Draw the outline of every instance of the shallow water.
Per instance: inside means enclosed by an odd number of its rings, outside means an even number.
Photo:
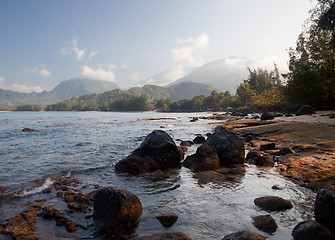
[[[0,186],[4,188],[4,194],[10,196],[19,196],[21,201],[36,197],[46,186],[52,184],[55,178],[61,176],[73,176],[88,184],[124,188],[136,194],[142,202],[143,210],[142,219],[136,231],[136,235],[147,235],[152,233],[170,231],[182,231],[192,239],[220,239],[233,231],[248,230],[260,233],[270,239],[292,239],[291,231],[298,222],[313,218],[314,193],[280,177],[273,169],[256,167],[250,164],[244,177],[233,180],[224,178],[222,174],[212,173],[195,174],[184,168],[171,170],[169,178],[157,182],[143,177],[127,177],[114,174],[114,165],[120,160],[131,153],[150,132],[163,126],[177,143],[176,139],[191,140],[198,134],[204,135],[212,130],[208,120],[200,120],[196,122],[189,122],[189,117],[211,115],[204,113],[119,113],[95,112],[69,112],[11,113],[0,113]],[[279,226],[277,232],[272,235],[260,232],[252,225],[251,216],[268,214],[268,212],[258,209],[253,202],[254,198],[267,195],[276,195],[292,201],[295,208],[283,212],[271,213]],[[160,212],[173,212],[179,216],[177,223],[171,229],[166,229],[154,218]],[[77,231],[75,238],[93,238],[94,232]],[[175,120],[139,121],[139,118],[175,117]],[[2,204],[1,212],[6,215],[11,204]],[[59,232],[57,237],[72,237],[68,233]],[[270,188],[275,184],[281,186],[283,190],[274,190]],[[33,132],[21,132],[26,127],[38,130]],[[191,154],[196,150],[196,146],[192,146],[187,154]],[[40,223],[42,230],[49,224]]]

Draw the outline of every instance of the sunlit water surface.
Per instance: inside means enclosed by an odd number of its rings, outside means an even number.
[[[22,199],[40,194],[43,189],[51,185],[57,176],[73,176],[88,184],[97,184],[101,186],[112,186],[126,189],[136,194],[142,202],[143,210],[142,219],[135,234],[144,235],[160,232],[179,231],[184,233],[192,239],[221,239],[229,233],[242,230],[248,230],[259,233],[270,239],[292,239],[291,231],[298,222],[311,219],[313,215],[313,206],[315,195],[312,191],[300,187],[278,175],[274,169],[256,167],[252,165],[247,166],[247,171],[245,175],[234,180],[228,180],[221,176],[205,174],[195,174],[185,168],[171,170],[169,178],[159,181],[155,181],[142,177],[128,177],[116,175],[114,169],[115,164],[134,150],[149,133],[164,126],[164,130],[178,143],[177,139],[192,140],[198,134],[204,135],[212,131],[208,120],[189,122],[191,116],[207,116],[211,113],[124,113],[90,112],[47,112],[35,113],[1,112],[0,117],[0,185],[4,190],[5,195],[21,196]],[[256,207],[253,202],[255,198],[267,195],[276,195],[292,201],[295,208],[285,211],[271,213],[279,226],[275,234],[268,234],[258,231],[252,224],[251,216],[270,214]],[[161,212],[173,212],[179,216],[177,223],[171,228],[165,230],[154,217]],[[95,238],[93,232],[82,235],[79,230],[75,238]],[[176,120],[139,120],[143,118],[174,118]],[[3,204],[0,213],[6,213],[9,205]],[[193,154],[198,146],[192,146],[186,154]],[[33,132],[21,132],[26,127],[38,130]],[[272,185],[279,185],[284,190],[272,190]],[[58,237],[72,236],[62,233]]]

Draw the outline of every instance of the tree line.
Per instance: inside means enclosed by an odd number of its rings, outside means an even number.
[[[261,68],[255,69],[248,68],[249,74],[247,79],[243,80],[237,89],[234,97],[229,91],[221,92],[214,91],[208,96],[201,95],[193,97],[192,99],[183,99],[179,101],[173,101],[169,99],[162,99],[150,101],[150,97],[146,94],[142,94],[138,95],[119,90],[119,92],[89,95],[81,97],[75,97],[69,100],[65,100],[55,104],[48,105],[45,109],[47,111],[143,111],[148,110],[171,111],[198,111],[223,110],[228,107],[241,108],[249,108],[257,110],[278,110],[286,108],[294,108],[306,103],[318,109],[335,109],[335,2],[330,0],[318,0],[315,8],[310,11],[311,15],[309,19],[305,22],[304,30],[298,37],[295,48],[290,48],[288,52],[289,56],[289,71],[285,74],[280,75],[277,65],[274,62],[274,69],[270,71]],[[28,105],[20,106],[15,110],[33,111],[40,109],[37,105],[32,106]]]

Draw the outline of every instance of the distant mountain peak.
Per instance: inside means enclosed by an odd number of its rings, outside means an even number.
[[[170,84],[169,87],[182,82],[186,82],[190,81],[195,82],[208,84],[215,87],[220,91],[224,91],[228,90],[233,94],[235,94],[236,89],[243,80],[247,78],[248,74],[247,68],[254,63],[250,59],[233,56],[229,56],[229,57],[221,59],[216,60],[205,64],[197,68],[192,71],[187,75],[180,79]]]

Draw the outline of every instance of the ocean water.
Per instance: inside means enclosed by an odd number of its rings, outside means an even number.
[[[291,232],[296,223],[312,218],[315,195],[311,190],[303,188],[279,176],[273,168],[258,168],[249,164],[245,175],[237,179],[226,179],[219,175],[195,174],[185,168],[169,170],[170,177],[157,182],[144,177],[128,177],[115,174],[114,167],[116,163],[137,148],[145,137],[154,130],[161,129],[165,131],[179,144],[179,140],[193,140],[197,134],[204,135],[212,131],[209,120],[200,120],[196,122],[190,122],[190,117],[208,116],[212,113],[160,113],[150,112],[128,113],[96,112],[0,112],[0,186],[7,199],[0,207],[0,215],[6,215],[14,205],[10,203],[11,197],[21,203],[41,196],[44,189],[52,185],[56,178],[63,176],[72,176],[88,184],[104,187],[110,186],[127,189],[138,196],[143,206],[142,219],[135,233],[141,236],[159,232],[182,231],[192,239],[221,239],[226,235],[236,231],[247,230],[259,233],[270,239],[292,239]],[[282,212],[271,213],[279,226],[276,233],[268,234],[257,230],[252,224],[251,216],[270,214],[257,208],[253,202],[256,197],[275,195],[291,200],[295,208]],[[174,212],[180,217],[172,228],[166,229],[155,219],[156,215],[163,212]],[[79,239],[96,238],[93,230],[79,231],[72,235],[56,229],[55,238],[68,238]],[[195,153],[197,145],[190,147],[186,155]],[[274,184],[283,187],[281,191],[270,189]],[[23,132],[22,128],[32,128],[39,131]],[[158,120],[142,120],[146,118],[175,118]],[[41,223],[42,229],[47,229],[49,223]],[[49,200],[57,205],[57,198]]]

